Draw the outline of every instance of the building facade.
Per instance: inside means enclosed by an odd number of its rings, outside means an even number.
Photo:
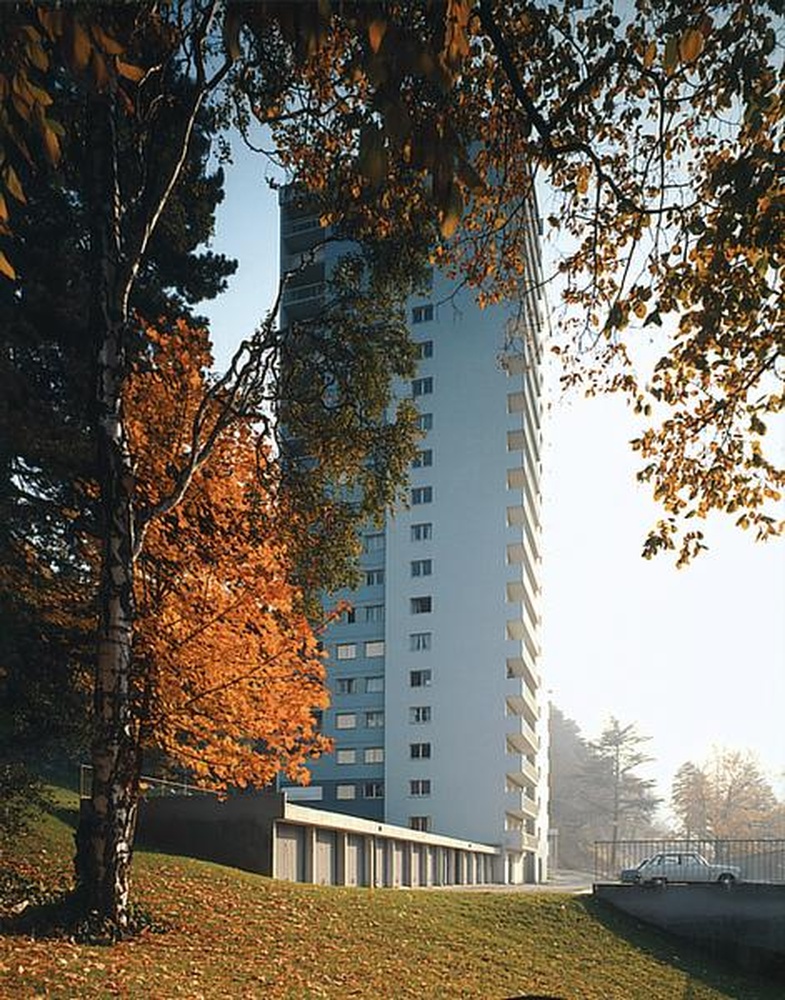
[[[547,875],[547,722],[539,672],[540,578],[541,331],[545,320],[543,304],[535,291],[513,306],[478,308],[470,291],[458,291],[437,271],[429,294],[409,302],[410,327],[419,355],[417,376],[398,390],[414,398],[423,435],[410,474],[408,507],[389,513],[383,526],[363,533],[362,587],[347,596],[353,608],[325,634],[332,705],[323,717],[323,730],[335,740],[335,752],[313,764],[311,786],[286,790],[289,797],[320,808],[500,847],[504,882],[542,881]],[[329,275],[330,257],[318,251],[310,264],[289,283],[282,304],[282,324],[304,317],[317,308]],[[281,267],[290,269],[319,237],[318,222],[283,191],[281,199]],[[539,276],[535,207],[531,205],[531,274]],[[514,350],[508,347],[514,321]]]

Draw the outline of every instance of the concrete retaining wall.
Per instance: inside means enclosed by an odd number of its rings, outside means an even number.
[[[597,898],[638,919],[707,947],[716,954],[734,959],[751,968],[785,972],[785,885],[739,884],[726,888],[717,884],[666,885],[660,886],[594,885],[594,893]]]

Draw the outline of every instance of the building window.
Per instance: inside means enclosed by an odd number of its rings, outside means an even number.
[[[336,752],[336,761],[338,765],[348,765],[356,763],[356,749],[345,749],[338,749]]]
[[[323,714],[322,710],[315,710],[312,714],[314,727],[317,732],[321,732],[323,725]]]
[[[426,832],[431,830],[431,816],[413,815],[409,817],[409,827],[414,830]]]
[[[410,651],[414,652],[427,651],[431,649],[432,636],[432,632],[418,632],[409,635],[409,645]]]
[[[427,376],[412,380],[412,394],[415,399],[424,395],[428,395],[433,393],[433,376]]]
[[[374,640],[365,643],[365,658],[371,658],[382,657],[385,653],[385,644],[383,640]]]
[[[347,695],[356,693],[357,689],[357,679],[348,677],[340,677],[336,679],[336,693],[340,695]]]
[[[422,413],[417,416],[416,423],[417,429],[421,431],[430,431],[433,427],[433,413]]]
[[[343,616],[343,620],[345,624],[354,624],[356,620],[356,612],[354,608],[349,608],[344,612]]]
[[[355,659],[357,654],[356,651],[356,643],[343,643],[336,645],[336,656],[338,660],[348,660]]]
[[[363,797],[367,799],[380,799],[384,797],[384,786],[382,781],[372,781],[363,783]]]
[[[433,453],[432,449],[423,449],[417,451],[414,459],[412,463],[413,468],[431,467],[433,463]]]
[[[431,706],[414,706],[409,708],[409,720],[411,724],[422,724],[430,722],[432,717]]]
[[[417,577],[430,576],[432,573],[432,560],[429,558],[427,559],[412,560],[410,566],[410,575],[413,577]]]
[[[384,748],[380,747],[369,747],[364,750],[364,764],[378,764],[384,762]]]
[[[428,742],[424,742],[420,743],[410,743],[410,759],[430,759],[431,755],[431,744]]]
[[[365,622],[379,623],[384,621],[384,607],[383,603],[378,605],[369,605],[364,608],[364,614]]]
[[[430,613],[432,610],[432,600],[431,596],[423,596],[419,597],[410,598],[410,610],[412,614],[417,614]]]
[[[381,710],[371,710],[365,712],[365,724],[366,728],[379,728],[384,726],[384,712]]]
[[[339,800],[353,800],[356,796],[356,789],[354,784],[338,784],[336,787],[336,798]]]
[[[432,523],[417,523],[410,526],[410,533],[411,541],[415,542],[424,541],[432,539]]]
[[[385,576],[385,572],[383,568],[378,568],[374,569],[368,570],[365,573],[365,580],[366,586],[376,586],[384,584]]]
[[[430,779],[412,779],[409,783],[410,796],[415,797],[426,797],[431,795],[431,783]]]
[[[418,324],[433,321],[434,315],[434,308],[432,304],[428,304],[421,306],[415,306],[412,310],[412,324]]]
[[[370,676],[365,678],[365,689],[366,693],[380,693],[384,691],[384,677],[380,675],[378,676]]]
[[[430,686],[432,679],[432,673],[430,669],[423,669],[419,670],[414,670],[410,671],[410,687],[421,687]]]
[[[433,496],[433,488],[430,486],[424,486],[411,489],[411,501],[412,505],[419,505],[431,503]]]
[[[376,552],[384,549],[385,545],[385,538],[384,533],[376,533],[365,535],[363,539],[363,550],[365,553]]]
[[[356,713],[336,713],[336,728],[340,730],[353,729],[356,727]]]
[[[417,342],[415,345],[416,358],[419,360],[431,358],[433,357],[433,340],[427,340],[425,341]]]

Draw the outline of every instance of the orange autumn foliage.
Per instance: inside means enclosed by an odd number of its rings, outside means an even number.
[[[190,772],[201,785],[214,788],[268,784],[279,771],[307,782],[306,760],[328,748],[316,729],[314,711],[327,705],[322,657],[313,631],[302,610],[301,595],[292,584],[283,528],[285,515],[270,487],[260,490],[260,474],[271,473],[269,456],[246,419],[219,434],[208,460],[195,472],[183,502],[150,522],[136,576],[137,629],[134,652],[142,719],[141,739]],[[126,395],[130,443],[135,460],[139,505],[154,505],[169,493],[190,452],[193,420],[206,389],[205,371],[211,361],[206,333],[178,323],[170,332],[150,331],[153,355],[132,374]]]

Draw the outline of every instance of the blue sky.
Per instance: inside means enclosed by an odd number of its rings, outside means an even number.
[[[649,772],[658,780],[660,794],[668,797],[673,773],[685,760],[702,761],[715,745],[751,750],[759,756],[780,799],[785,795],[785,541],[762,545],[720,518],[707,529],[710,550],[686,569],[676,570],[672,559],[643,560],[639,555],[648,528],[658,518],[658,509],[635,480],[636,458],[627,444],[637,430],[621,399],[561,398],[555,386],[558,373],[549,367],[544,452],[543,679],[559,708],[579,725],[585,737],[596,738],[611,714],[650,737],[649,750],[656,759]],[[214,248],[239,259],[239,269],[226,295],[202,308],[210,318],[219,366],[227,361],[233,345],[252,330],[274,299],[278,272],[278,225],[276,197],[265,182],[271,171],[262,158],[238,149],[233,166],[227,167],[227,198],[220,210]]]

